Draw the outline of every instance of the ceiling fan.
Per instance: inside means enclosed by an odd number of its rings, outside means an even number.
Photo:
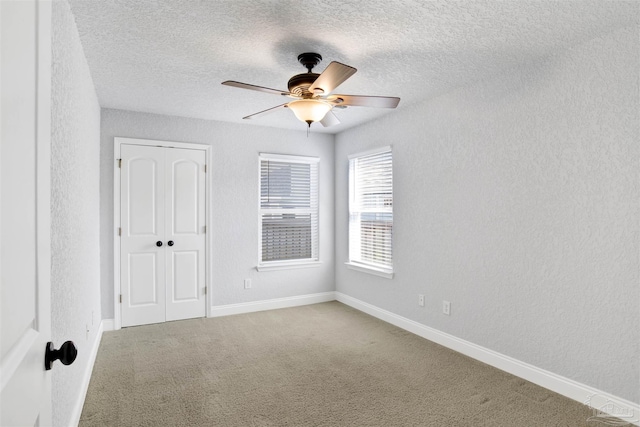
[[[251,119],[268,114],[283,108],[288,108],[293,111],[298,119],[307,123],[309,128],[313,122],[320,122],[323,126],[327,127],[339,124],[340,122],[333,112],[333,108],[345,108],[349,106],[356,106],[386,108],[396,108],[401,98],[393,97],[350,95],[331,94],[331,92],[356,72],[355,68],[335,61],[331,62],[321,74],[313,73],[312,69],[323,59],[320,54],[309,52],[298,55],[298,60],[309,72],[295,75],[288,80],[288,91],[275,89],[234,81],[223,81],[223,85],[231,86],[289,97],[295,100],[243,117],[243,119]]]

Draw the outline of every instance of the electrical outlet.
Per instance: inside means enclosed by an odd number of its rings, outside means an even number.
[[[424,295],[420,294],[418,296],[418,302],[419,306],[424,307],[425,304],[425,300]]]
[[[244,289],[251,289],[252,287],[252,280],[250,279],[244,279]]]
[[[451,303],[448,301],[444,300],[442,310],[445,315],[450,315]]]

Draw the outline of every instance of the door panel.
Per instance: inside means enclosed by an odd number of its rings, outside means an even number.
[[[162,263],[157,263],[158,254],[154,252],[146,253],[129,254],[129,283],[134,283],[136,286],[130,286],[129,295],[129,307],[134,308],[140,306],[158,304],[158,296],[163,290],[157,280],[158,274],[157,270]]]
[[[196,162],[192,161],[179,160],[172,164],[172,193],[175,198],[175,204],[173,202],[172,235],[182,235],[186,234],[197,235],[199,220],[198,216],[199,208],[198,204],[199,170],[200,165]]]
[[[45,347],[51,336],[50,317],[50,161],[51,46],[50,41],[51,3],[32,1],[12,2],[0,1],[0,140],[0,343],[0,426],[47,424],[51,424],[51,376],[44,368]]]
[[[11,296],[2,299],[2,313],[12,320],[1,324],[2,336],[0,343],[0,353],[3,358],[31,325],[35,318],[35,293],[36,287],[35,272],[36,234],[35,201],[36,178],[35,137],[36,115],[26,113],[36,110],[36,86],[30,83],[36,79],[36,58],[32,56],[36,43],[35,21],[36,3],[30,2],[21,7],[11,3],[3,4],[2,41],[6,43],[5,31],[15,31],[13,37],[19,37],[28,49],[23,52],[19,52],[3,47],[2,90],[3,131],[2,156],[2,199],[3,207],[14,207],[2,211],[3,239],[13,236],[11,245],[3,244],[2,277],[8,283],[23,283],[10,289]],[[28,20],[29,24],[20,31],[16,28],[4,28],[9,15],[15,15],[16,23]],[[29,84],[23,84],[16,87],[8,83],[12,81],[19,81],[21,72]],[[21,188],[16,189],[10,177],[21,177]],[[9,67],[6,61],[14,62],[14,67]],[[9,161],[9,159],[20,159],[20,161]]]
[[[205,218],[205,152],[200,150],[178,149],[166,149],[166,187],[171,190],[166,192],[167,238],[175,243],[167,249],[167,320],[174,320],[205,316],[205,236],[204,232]]]
[[[122,326],[129,326],[163,322],[165,318],[165,272],[164,259],[165,239],[163,227],[164,221],[164,181],[163,176],[164,154],[163,150],[148,146],[124,145],[121,148],[122,163],[121,174],[121,247],[122,260],[121,264],[122,318]],[[157,242],[161,242],[164,246],[157,246]]]
[[[174,274],[173,281],[174,285],[171,303],[198,300],[199,297],[198,292],[199,285],[198,276],[198,251],[173,251],[172,258],[172,265]]]
[[[157,228],[158,212],[159,205],[155,200],[155,189],[159,176],[157,159],[149,158],[134,158],[129,162],[128,169],[130,177],[128,181],[128,197],[129,207],[128,211],[129,229],[129,235],[135,236],[138,235],[146,236],[158,234]]]

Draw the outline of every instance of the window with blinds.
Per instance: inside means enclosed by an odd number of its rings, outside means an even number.
[[[283,265],[318,260],[318,158],[267,154],[261,153],[260,158],[260,226],[259,265]]]
[[[392,156],[391,146],[377,150],[353,155],[349,157],[349,264],[376,270],[380,272],[390,274],[393,270],[393,248],[392,244],[393,226],[393,189]]]

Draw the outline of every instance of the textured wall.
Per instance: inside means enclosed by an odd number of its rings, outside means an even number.
[[[113,318],[113,238],[114,234],[113,211],[113,189],[114,137],[124,137],[208,144],[212,146],[213,162],[209,169],[212,176],[212,188],[210,193],[213,203],[210,231],[212,240],[211,264],[214,306],[309,294],[334,290],[333,240],[334,220],[334,171],[333,167],[334,149],[332,136],[312,133],[307,139],[305,132],[246,126],[203,120],[103,109],[101,137],[101,189],[102,305],[104,318]],[[315,156],[320,158],[320,256],[322,264],[319,268],[310,268],[264,272],[256,272],[258,252],[258,152]],[[252,278],[252,289],[244,290],[244,278]]]
[[[54,1],[53,5],[52,28],[52,94],[51,227],[52,261],[51,283],[52,289],[52,338],[57,347],[67,340],[73,340],[79,350],[75,364],[65,367],[59,364],[52,371],[53,385],[53,421],[55,426],[67,426],[82,389],[82,380],[101,317],[100,305],[99,178],[100,109],[73,17],[66,1]],[[86,333],[87,324],[91,332]]]
[[[338,291],[477,344],[632,401],[640,402],[640,365],[639,205],[639,36],[638,27],[628,27],[580,45],[565,52],[397,112],[380,120],[336,135],[336,286]],[[392,143],[394,156],[394,239],[395,279],[389,280],[347,269],[347,190],[348,154]],[[451,317],[441,313],[443,299],[451,301]],[[417,294],[426,294],[426,308],[418,307]]]

